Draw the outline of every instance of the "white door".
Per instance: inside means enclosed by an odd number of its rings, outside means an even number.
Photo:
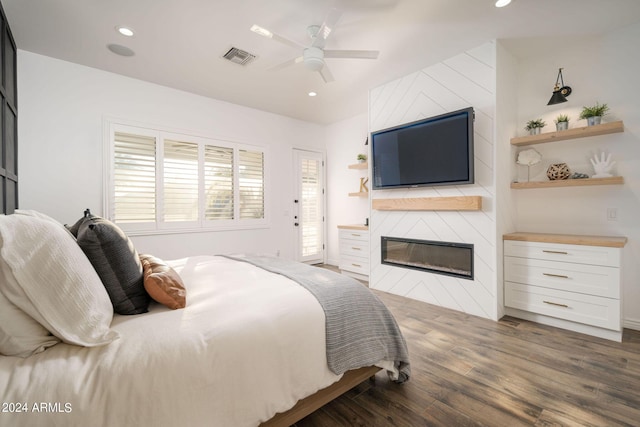
[[[309,263],[324,263],[324,163],[322,153],[294,149],[294,166],[296,173],[296,187],[293,213],[293,218],[297,233],[297,246],[296,250],[298,261]]]

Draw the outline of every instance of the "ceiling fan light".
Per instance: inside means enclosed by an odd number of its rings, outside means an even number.
[[[311,47],[304,50],[303,57],[303,61],[306,68],[313,71],[317,71],[321,70],[324,66],[324,54],[322,50],[318,48]]]

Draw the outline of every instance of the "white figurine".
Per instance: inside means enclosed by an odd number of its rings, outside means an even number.
[[[594,168],[595,173],[591,178],[601,178],[612,177],[611,171],[616,162],[611,160],[611,153],[605,158],[605,154],[606,153],[602,152],[599,160],[597,153],[590,161]]]

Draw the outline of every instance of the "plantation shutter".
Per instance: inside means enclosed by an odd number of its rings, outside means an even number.
[[[302,210],[301,214],[302,230],[302,256],[304,257],[316,254],[321,253],[322,249],[322,199],[321,162],[322,161],[310,158],[301,160],[301,182]]]
[[[114,220],[123,223],[129,222],[133,223],[150,222],[156,222],[156,141],[155,137],[116,132],[114,140]]]
[[[185,221],[198,221],[198,200],[199,184],[198,161],[198,144],[194,143],[171,140],[164,140],[163,166],[164,204],[164,221],[168,222]]]
[[[257,151],[239,150],[239,195],[240,199],[239,214],[240,219],[259,219],[264,218],[264,153]]]
[[[205,145],[204,152],[204,172],[205,194],[205,220],[230,220],[234,219],[234,192],[233,169],[233,148],[219,147],[209,145]]]

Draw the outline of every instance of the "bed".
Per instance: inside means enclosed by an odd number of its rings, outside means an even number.
[[[172,306],[172,299],[151,298],[152,290],[138,297],[148,299],[145,310],[134,314],[117,314],[123,309],[107,285],[107,279],[80,244],[83,232],[74,236],[65,227],[44,215],[31,211],[16,211],[14,215],[0,216],[0,350],[1,425],[22,426],[226,426],[290,425],[383,368],[397,383],[409,380],[410,368],[405,342],[392,316],[374,295],[355,280],[323,269],[263,256],[198,256],[165,262],[159,271],[175,275],[183,287],[183,308]],[[138,256],[127,237],[121,235],[132,253]],[[143,260],[145,287],[149,263]]]

